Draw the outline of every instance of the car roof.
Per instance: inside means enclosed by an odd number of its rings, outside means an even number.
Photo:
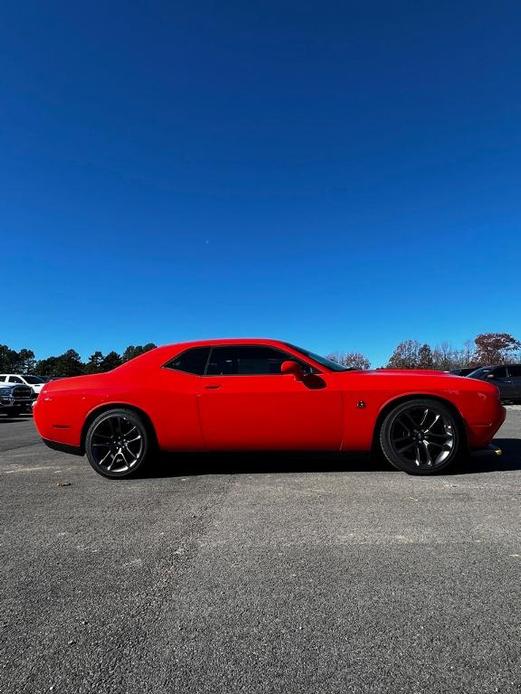
[[[231,344],[248,343],[264,343],[268,344],[274,342],[282,343],[282,340],[276,340],[275,338],[267,337],[214,337],[201,340],[189,340],[185,342],[175,342],[168,346],[187,345],[195,344],[200,345],[219,345],[231,343]]]
[[[181,347],[186,348],[198,346],[215,346],[228,345],[243,344],[247,345],[252,344],[275,345],[289,345],[285,341],[269,338],[256,338],[246,337],[244,338],[217,338],[197,340],[162,345],[161,347],[165,347],[169,348],[176,347]]]
[[[291,352],[297,351],[296,348],[283,341],[274,339],[264,338],[248,338],[222,338],[195,340],[184,342],[167,344],[159,346],[144,353],[122,364],[115,371],[130,369],[161,364],[162,360],[166,360],[189,349],[201,347],[206,347],[240,345],[263,345]],[[306,358],[314,363],[314,360],[310,357]]]

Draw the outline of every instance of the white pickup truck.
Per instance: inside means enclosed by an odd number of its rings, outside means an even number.
[[[46,379],[42,377],[34,375],[10,374],[0,374],[0,388],[4,385],[26,385],[32,388],[32,389],[37,396],[46,383]]]

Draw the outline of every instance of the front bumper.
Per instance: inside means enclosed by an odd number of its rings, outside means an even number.
[[[0,400],[0,412],[5,409],[19,409],[22,411],[31,411],[33,402],[33,398],[16,398],[2,397]]]
[[[470,449],[473,450],[487,448],[495,435],[504,422],[506,417],[506,409],[498,402],[490,414],[490,419],[485,423],[474,423],[469,426],[468,431],[468,440]]]

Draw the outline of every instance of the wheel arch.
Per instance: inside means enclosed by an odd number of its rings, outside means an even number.
[[[157,434],[151,418],[149,414],[141,408],[124,402],[111,402],[100,405],[91,410],[86,417],[81,430],[80,445],[81,454],[85,454],[85,442],[88,430],[95,418],[104,412],[114,409],[124,409],[132,411],[142,418],[152,438],[152,442],[157,448],[158,444]]]
[[[451,400],[439,395],[435,395],[428,393],[408,393],[408,394],[396,397],[386,402],[380,410],[376,419],[373,433],[371,451],[379,451],[379,433],[384,420],[388,413],[397,406],[408,401],[419,399],[429,399],[437,401],[446,406],[454,415],[460,431],[464,448],[468,448],[468,441],[466,423],[461,413],[457,407]]]

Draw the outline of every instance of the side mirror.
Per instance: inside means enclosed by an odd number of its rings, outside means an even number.
[[[303,380],[304,376],[304,372],[298,363],[292,360],[285,360],[281,365],[280,369],[283,375],[293,375],[296,380]]]

